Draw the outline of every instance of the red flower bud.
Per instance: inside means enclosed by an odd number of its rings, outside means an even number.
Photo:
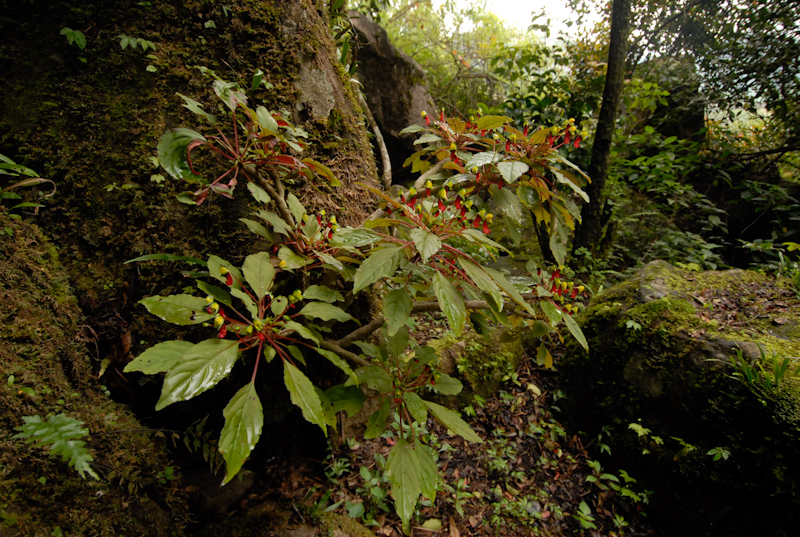
[[[218,336],[221,339],[226,337],[227,333],[227,325],[223,325],[219,331]]]
[[[488,235],[490,232],[490,230],[486,221],[483,222],[483,227],[482,229],[483,233]]]
[[[575,140],[573,144],[573,145],[575,148],[579,148],[580,144],[580,143],[582,140],[582,139],[579,135]]]
[[[569,144],[571,139],[571,135],[569,131],[570,130],[567,130],[564,136],[564,142],[565,144]]]
[[[228,273],[226,277],[226,285],[230,287],[231,286],[233,285],[233,279],[232,274]]]
[[[438,199],[438,204],[439,210],[440,212],[444,212],[445,208],[445,206],[442,200],[440,199]]]

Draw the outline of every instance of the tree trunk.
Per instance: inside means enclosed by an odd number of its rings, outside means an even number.
[[[343,184],[338,189],[300,178],[290,186],[310,211],[324,209],[344,224],[356,225],[374,210],[372,199],[356,183],[378,186],[376,169],[357,101],[338,61],[329,26],[327,2],[307,0],[232,0],[222,3],[201,0],[137,2],[23,0],[3,3],[0,30],[0,152],[57,183],[58,195],[33,218],[54,243],[84,314],[84,333],[96,335],[96,361],[90,362],[86,354],[58,351],[64,370],[85,377],[96,373],[101,359],[108,359],[102,382],[116,391],[114,396],[152,412],[152,386],[142,386],[120,373],[128,360],[151,345],[175,335],[165,323],[156,328],[137,301],[147,295],[176,293],[188,283],[178,275],[181,267],[157,262],[123,265],[124,261],[141,255],[161,252],[204,258],[213,253],[240,265],[243,256],[265,246],[237,220],[251,212],[247,194],[237,191],[237,200],[215,198],[198,208],[177,202],[175,195],[197,187],[171,179],[152,162],[160,136],[169,128],[188,127],[203,131],[204,123],[185,108],[177,92],[195,99],[218,118],[222,131],[229,134],[226,112],[217,108],[210,69],[222,80],[237,82],[246,90],[251,103],[280,111],[308,133],[309,148],[304,154],[329,166]],[[26,397],[17,397],[0,434],[2,442],[24,415],[57,410],[24,406]],[[69,399],[68,410],[83,412],[95,399]],[[23,268],[45,279],[56,277],[46,266]],[[102,534],[88,529],[62,528],[65,534]],[[262,85],[252,90],[253,76],[258,69],[264,72]],[[159,534],[163,532],[131,529],[130,534]],[[75,30],[85,35],[85,48],[75,39]],[[17,502],[0,497],[0,508]],[[40,508],[58,511],[57,505],[44,504]],[[76,334],[70,333],[63,340],[72,341]]]
[[[606,183],[612,142],[616,124],[616,119],[622,92],[625,69],[627,42],[630,28],[631,8],[631,0],[614,0],[612,4],[609,51],[606,78],[598,122],[591,154],[591,160],[587,173],[592,181],[585,189],[590,199],[581,212],[582,222],[577,226],[573,242],[572,254],[579,264],[585,262],[585,252],[579,251],[584,247],[593,258],[601,251],[601,247],[604,242],[604,233],[608,218]]]

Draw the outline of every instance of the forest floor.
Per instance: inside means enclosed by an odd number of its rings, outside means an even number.
[[[471,427],[484,439],[484,444],[471,444],[456,436],[452,436],[439,424],[429,420],[430,446],[438,452],[438,464],[445,483],[433,504],[423,500],[413,524],[413,535],[458,537],[505,536],[658,536],[645,518],[647,495],[625,471],[607,473],[593,455],[602,449],[602,438],[585,439],[579,434],[568,433],[560,420],[558,372],[537,367],[526,360],[495,396],[461,410]],[[234,510],[249,510],[266,502],[283,507],[288,528],[306,527],[329,511],[352,516],[377,535],[396,537],[404,535],[389,494],[390,486],[381,469],[396,437],[390,432],[372,441],[340,441],[324,461],[281,457],[272,460],[247,496]],[[296,532],[277,529],[268,535],[293,536]]]

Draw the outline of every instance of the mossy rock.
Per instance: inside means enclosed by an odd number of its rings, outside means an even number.
[[[738,348],[745,360],[756,367],[767,356],[788,357],[793,369],[800,363],[800,301],[786,283],[758,273],[738,270],[706,272],[683,272],[660,260],[647,265],[630,280],[599,294],[578,318],[590,346],[589,353],[570,342],[561,366],[569,407],[579,426],[593,434],[610,424],[614,431],[608,441],[616,462],[655,490],[651,512],[670,535],[796,535],[800,514],[800,381],[784,378],[777,389],[763,390],[736,380],[730,359]],[[730,457],[713,461],[714,448],[724,448]],[[633,422],[651,432],[641,437],[628,426]]]
[[[178,481],[166,470],[171,463],[166,456],[166,446],[140,425],[130,412],[107,397],[92,371],[91,357],[78,337],[85,322],[54,247],[34,225],[0,214],[0,304],[0,415],[0,536],[94,535],[101,536],[132,535],[181,536],[188,516]],[[38,415],[45,419],[50,415],[62,413],[82,421],[90,432],[87,445],[94,460],[91,464],[101,480],[83,479],[63,461],[14,436],[23,416]]]

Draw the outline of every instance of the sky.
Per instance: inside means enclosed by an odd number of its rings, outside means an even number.
[[[539,13],[544,8],[547,16],[551,21],[551,35],[557,35],[559,30],[567,31],[567,27],[562,22],[574,16],[564,0],[486,0],[487,9],[505,21],[511,26],[523,31],[531,24],[531,12]],[[540,19],[537,23],[543,24],[546,20]]]

